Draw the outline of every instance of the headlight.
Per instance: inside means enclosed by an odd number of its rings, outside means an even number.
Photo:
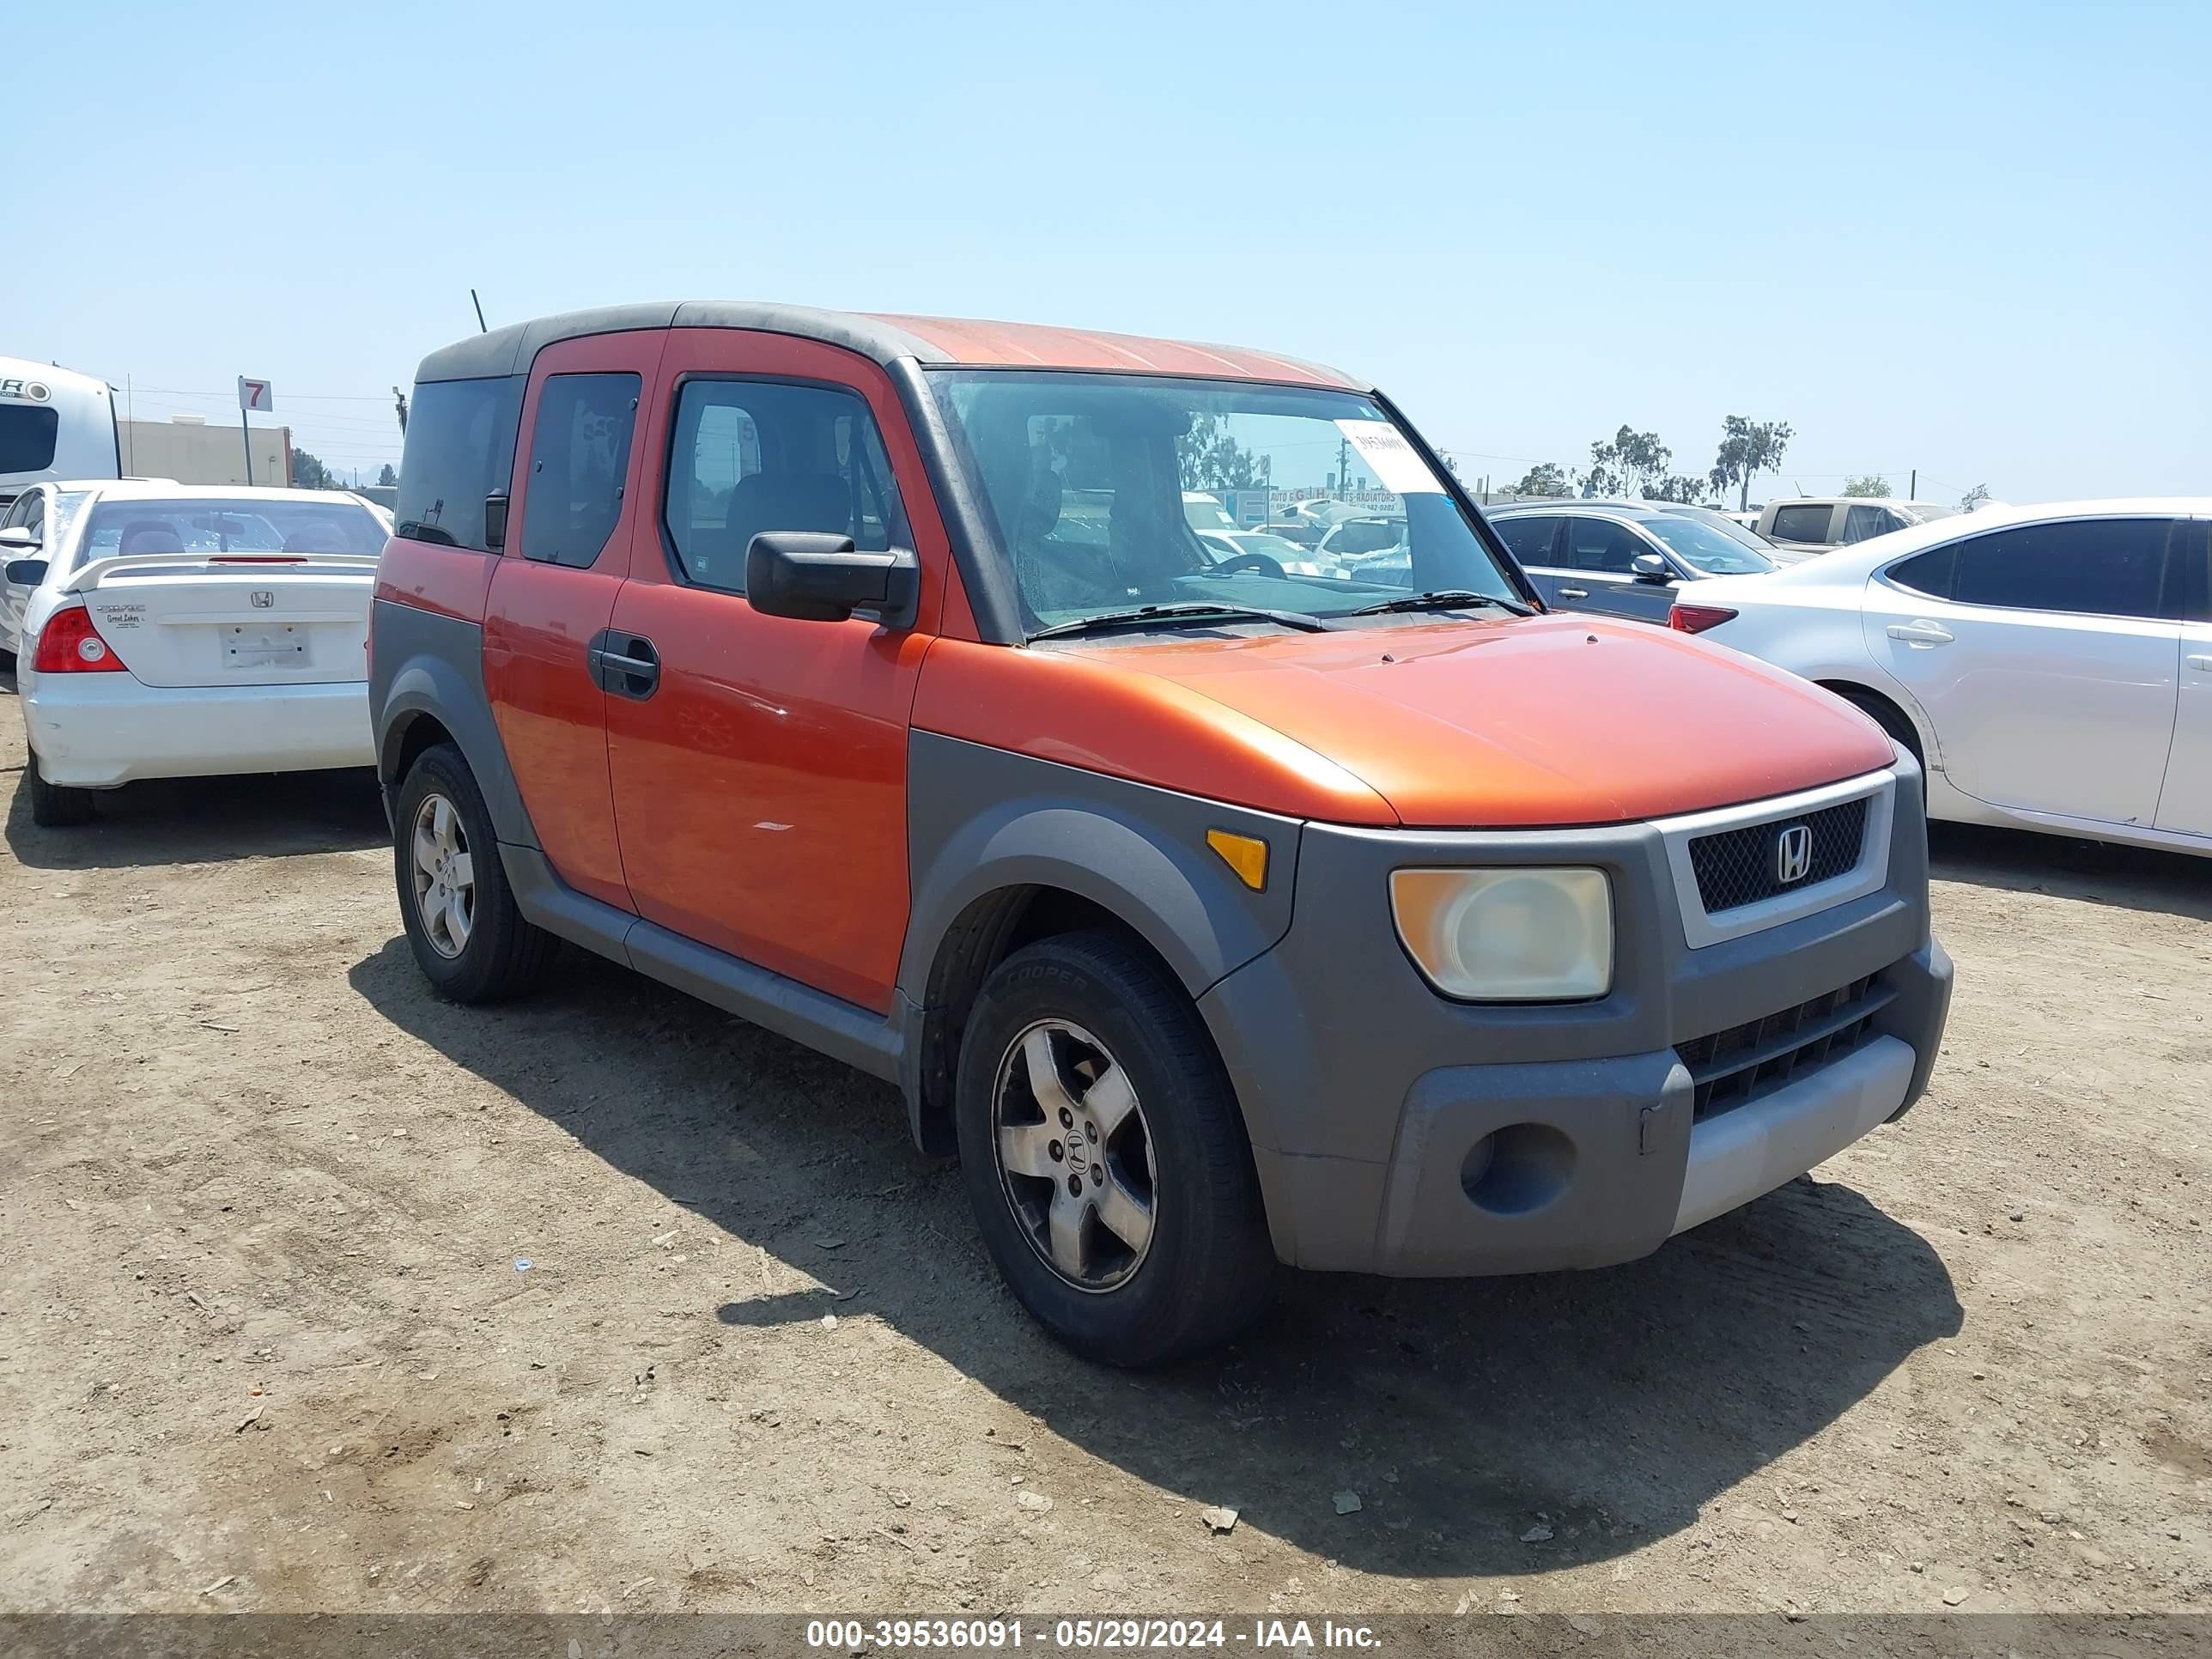
[[[1455,999],[1485,1001],[1561,1001],[1602,997],[1611,987],[1614,933],[1606,873],[1589,868],[1509,867],[1486,869],[1401,869],[1391,873],[1392,902],[1396,925],[1406,947],[1435,988]]]

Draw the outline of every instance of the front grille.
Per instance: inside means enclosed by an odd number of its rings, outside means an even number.
[[[1848,873],[1858,865],[1863,848],[1869,800],[1863,797],[1792,817],[1785,817],[1693,838],[1688,848],[1702,902],[1708,915],[1716,915],[1790,892]],[[1810,832],[1810,863],[1804,875],[1785,884],[1777,861],[1780,839],[1790,828],[1803,825]]]
[[[1871,1037],[1874,1018],[1895,994],[1871,975],[1809,1000],[1746,1023],[1675,1045],[1675,1053],[1690,1072],[1694,1084],[1693,1121],[1701,1121],[1743,1105],[1861,1047]]]

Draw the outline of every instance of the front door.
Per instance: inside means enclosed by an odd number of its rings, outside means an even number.
[[[2198,520],[2185,528],[2186,546],[2175,548],[2177,576],[2169,576],[2169,585],[2182,591],[2179,689],[2172,744],[2156,823],[2159,829],[2212,837],[2212,523]]]
[[[917,673],[942,602],[948,549],[891,384],[875,364],[828,344],[733,330],[674,330],[649,425],[651,505],[611,620],[617,640],[645,642],[659,665],[651,696],[609,701],[609,753],[623,866],[638,913],[676,933],[874,1012],[889,1010],[908,912],[907,811],[908,724]],[[850,537],[860,550],[914,546],[923,573],[919,626],[896,631],[859,617],[832,623],[761,616],[744,599],[744,555],[753,536],[764,531],[813,531]]]
[[[609,903],[631,908],[617,842],[608,767],[603,635],[627,573],[643,461],[635,431],[644,388],[653,383],[665,331],[641,330],[557,342],[538,353],[526,388],[510,499],[507,544],[490,590],[483,641],[486,689],[521,796],[548,861],[569,887]]]
[[[2166,546],[2174,522],[2166,519],[2112,519],[2023,526],[1974,535],[1890,566],[1869,579],[1863,612],[1867,648],[1928,714],[1947,779],[1968,795],[2006,809],[2118,823],[2150,825],[2156,811],[2175,720],[2180,623],[2167,619]]]
[[[1553,592],[1560,606],[1665,624],[1676,596],[1674,585],[1641,580],[1634,572],[1634,561],[1638,555],[1660,551],[1625,522],[1606,517],[1575,515],[1567,518],[1555,551]]]

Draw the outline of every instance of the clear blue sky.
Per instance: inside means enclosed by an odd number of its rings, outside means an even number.
[[[1532,458],[1575,463],[1622,421],[1659,431],[1684,471],[1707,467],[1723,414],[1791,421],[1798,433],[1773,494],[1875,469],[1943,499],[1984,481],[2003,500],[2212,489],[2212,125],[2204,112],[2212,4],[1304,6],[569,3],[292,7],[263,14],[122,1],[12,8],[5,150],[14,201],[46,215],[0,264],[0,349],[133,381],[142,416],[226,403],[174,396],[266,375],[301,445],[348,467],[398,457],[388,392],[428,350],[473,329],[471,284],[494,322],[628,298],[737,297],[1051,321],[1270,346],[1372,376],[1472,475],[1515,477]]]

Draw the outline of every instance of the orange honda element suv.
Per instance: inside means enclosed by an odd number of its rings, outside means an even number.
[[[566,939],[898,1084],[920,1146],[958,1158],[984,1242],[1024,1305],[1073,1348],[1116,1364],[1156,1363],[1227,1340],[1256,1316],[1275,1266],[1411,1275],[1492,1274],[1613,1264],[1771,1190],[1905,1111],[1923,1091],[1946,1018],[1952,969],[1929,933],[1921,775],[1869,719],[1816,687],[1705,642],[1629,622],[1552,614],[1448,469],[1381,393],[1339,372],[1267,353],[1050,328],[714,302],[629,306],[561,315],[466,339],[422,362],[372,620],[371,702],[407,938],[436,990],[471,1003],[524,992]],[[1401,527],[1374,550],[1292,561],[1209,544],[1189,528],[1184,492],[1235,489],[1237,507],[1326,495]]]

